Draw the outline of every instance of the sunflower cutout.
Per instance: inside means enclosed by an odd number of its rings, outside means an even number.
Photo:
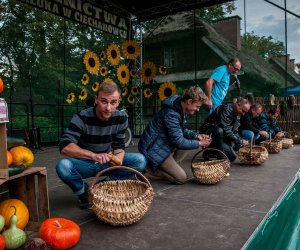
[[[102,81],[105,83],[111,82],[114,81],[110,78],[106,78]]]
[[[145,88],[147,89],[144,89],[143,93],[144,93],[145,98],[150,98],[152,96],[152,92],[149,88]]]
[[[99,82],[94,82],[92,86],[92,88],[93,92],[97,92],[99,88],[99,84],[100,86]]]
[[[121,84],[126,85],[128,83],[129,79],[129,71],[128,67],[124,64],[123,64],[118,67],[117,72],[118,80],[119,80]]]
[[[123,89],[121,95],[124,96],[126,96],[128,93],[128,88],[126,87],[124,88]]]
[[[105,51],[101,51],[99,55],[101,61],[103,61],[107,58],[106,57]]]
[[[66,98],[66,102],[69,104],[72,104],[74,102],[75,98],[75,94],[72,92],[68,94]]]
[[[135,59],[140,56],[140,50],[141,52],[140,46],[136,41],[130,40],[128,40],[124,42],[122,46],[122,50],[124,55],[127,59]]]
[[[119,64],[120,60],[120,51],[117,45],[115,44],[110,44],[108,47],[106,52],[107,56],[107,57],[109,61],[112,65],[115,65]]]
[[[160,66],[159,68],[159,72],[162,76],[163,75],[167,74],[167,68],[164,66]]]
[[[99,60],[99,59],[96,53],[91,51],[86,51],[83,57],[83,62],[85,65],[87,70],[90,74],[94,74],[94,75],[98,73],[100,65]]]
[[[156,73],[156,68],[154,63],[149,61],[147,62],[145,62],[142,67],[141,72],[141,76],[144,82],[147,84],[155,77]]]
[[[134,97],[130,94],[127,99],[127,100],[129,104],[133,104],[135,100],[134,101]]]
[[[100,71],[99,69],[101,76],[106,76],[108,74],[108,70],[106,66],[104,66],[100,67]]]
[[[133,78],[137,77],[138,73],[138,71],[134,69],[131,69],[130,72],[130,76]]]
[[[136,86],[132,86],[134,87],[131,87],[131,94],[134,95],[134,96],[138,94],[138,88]]]
[[[81,82],[83,85],[87,85],[89,83],[89,79],[90,79],[88,75],[89,74],[84,74],[82,77]]]
[[[88,94],[88,90],[86,88],[82,88],[81,90],[78,98],[81,100],[85,100],[86,99]]]
[[[160,86],[158,90],[158,94],[161,101],[162,101],[168,97],[173,96],[177,94],[176,87],[176,85],[172,82],[166,82],[161,85]]]

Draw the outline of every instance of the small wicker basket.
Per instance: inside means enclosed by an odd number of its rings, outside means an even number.
[[[300,132],[292,132],[290,136],[290,137],[293,141],[293,144],[300,144]]]
[[[239,149],[238,153],[238,157],[241,163],[244,164],[255,165],[259,165],[265,162],[268,158],[268,152],[266,148],[262,146],[259,146],[253,145],[253,138],[251,138],[251,142],[249,146],[246,146]]]
[[[207,148],[205,149],[200,151],[196,153],[192,159],[191,167],[193,175],[194,175],[197,181],[203,184],[215,184],[221,180],[229,173],[230,167],[230,162],[227,156],[221,151],[217,149],[213,148]],[[227,158],[225,159],[214,160],[195,162],[197,160],[197,156],[201,153],[203,154],[206,150],[214,150],[222,154]]]
[[[288,149],[292,147],[293,147],[293,139],[289,138],[283,138],[281,139],[282,145],[282,149]]]
[[[92,205],[92,209],[100,220],[112,225],[117,226],[121,225],[123,226],[135,223],[143,217],[148,210],[152,202],[154,194],[152,187],[149,181],[146,177],[136,170],[125,166],[113,166],[99,172],[95,177],[89,189],[90,201]],[[122,169],[132,171],[146,182],[135,180],[124,180],[108,181],[97,183],[96,182],[99,177],[107,171]]]
[[[270,153],[279,153],[282,149],[282,141],[279,139],[272,139],[271,134],[270,132],[269,136],[269,140],[267,140],[260,142],[260,145],[266,148],[269,154]]]

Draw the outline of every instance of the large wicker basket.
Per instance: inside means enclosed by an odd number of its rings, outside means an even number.
[[[196,153],[192,159],[191,167],[193,175],[194,175],[197,181],[203,184],[215,184],[221,180],[229,173],[230,167],[230,162],[227,156],[221,151],[217,149],[211,148],[207,148],[205,149],[200,151]],[[224,155],[226,159],[220,159],[205,161],[204,159],[199,160],[198,156],[202,153],[202,154],[207,150],[213,151],[213,150],[218,152]]]
[[[238,157],[241,163],[244,164],[255,165],[259,165],[265,162],[268,158],[268,152],[266,148],[262,146],[258,146],[254,145],[251,144],[250,146],[246,146],[239,149],[238,153]]]
[[[266,148],[269,153],[279,153],[282,149],[282,141],[277,139],[271,139],[271,136],[270,139],[265,141],[263,141],[259,144],[262,146]]]
[[[92,209],[98,217],[98,218],[107,223],[115,226],[124,225],[129,225],[137,222],[143,217],[148,210],[152,202],[154,194],[151,184],[146,177],[134,169],[123,166],[114,166],[109,168],[108,168],[101,171],[96,175],[89,189],[90,201],[92,205]],[[119,169],[123,169],[132,171],[144,181],[132,180],[124,180],[108,181],[97,183],[96,184],[97,178],[106,172]]]

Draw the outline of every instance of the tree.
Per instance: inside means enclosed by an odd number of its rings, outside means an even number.
[[[229,2],[227,3],[211,6],[209,7],[196,10],[196,14],[202,19],[208,22],[210,22],[225,18],[226,16],[226,15],[230,14],[235,10],[236,10],[235,4],[233,2]]]
[[[243,35],[242,40],[242,45],[246,48],[251,50],[255,52],[259,55],[266,59],[271,57],[274,56],[280,56],[285,54],[285,48],[283,42],[274,40],[275,39],[271,36],[265,37],[267,36],[261,36],[255,35],[253,31],[251,33],[247,33]]]

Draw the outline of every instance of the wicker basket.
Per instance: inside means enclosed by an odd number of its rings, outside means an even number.
[[[282,145],[282,149],[288,149],[292,147],[293,147],[293,139],[289,138],[283,138],[281,139]]]
[[[197,181],[203,184],[215,184],[221,180],[226,176],[229,171],[230,167],[230,162],[227,156],[221,151],[217,149],[211,148],[207,148],[205,149],[200,151],[196,153],[192,159],[191,167],[193,175],[194,175]],[[195,162],[197,160],[197,156],[201,153],[203,154],[206,150],[213,150],[218,151],[218,152],[223,154],[226,158],[227,159],[214,160]]]
[[[124,225],[129,225],[137,222],[143,217],[148,210],[152,202],[154,194],[151,184],[146,177],[134,169],[123,166],[114,166],[109,168],[108,168],[101,171],[96,175],[89,189],[90,201],[92,205],[92,209],[100,220],[115,226]],[[97,178],[106,172],[119,169],[123,169],[132,171],[146,182],[135,180],[121,180],[100,182],[96,184]]]
[[[260,143],[260,145],[266,148],[269,153],[279,153],[282,149],[282,142],[281,140],[273,139],[269,139],[271,140],[267,140]]]
[[[241,163],[244,164],[255,165],[259,165],[265,162],[268,158],[268,152],[266,148],[262,146],[258,146],[254,145],[253,147],[252,143],[250,146],[243,147],[239,149],[238,153],[238,157]]]

